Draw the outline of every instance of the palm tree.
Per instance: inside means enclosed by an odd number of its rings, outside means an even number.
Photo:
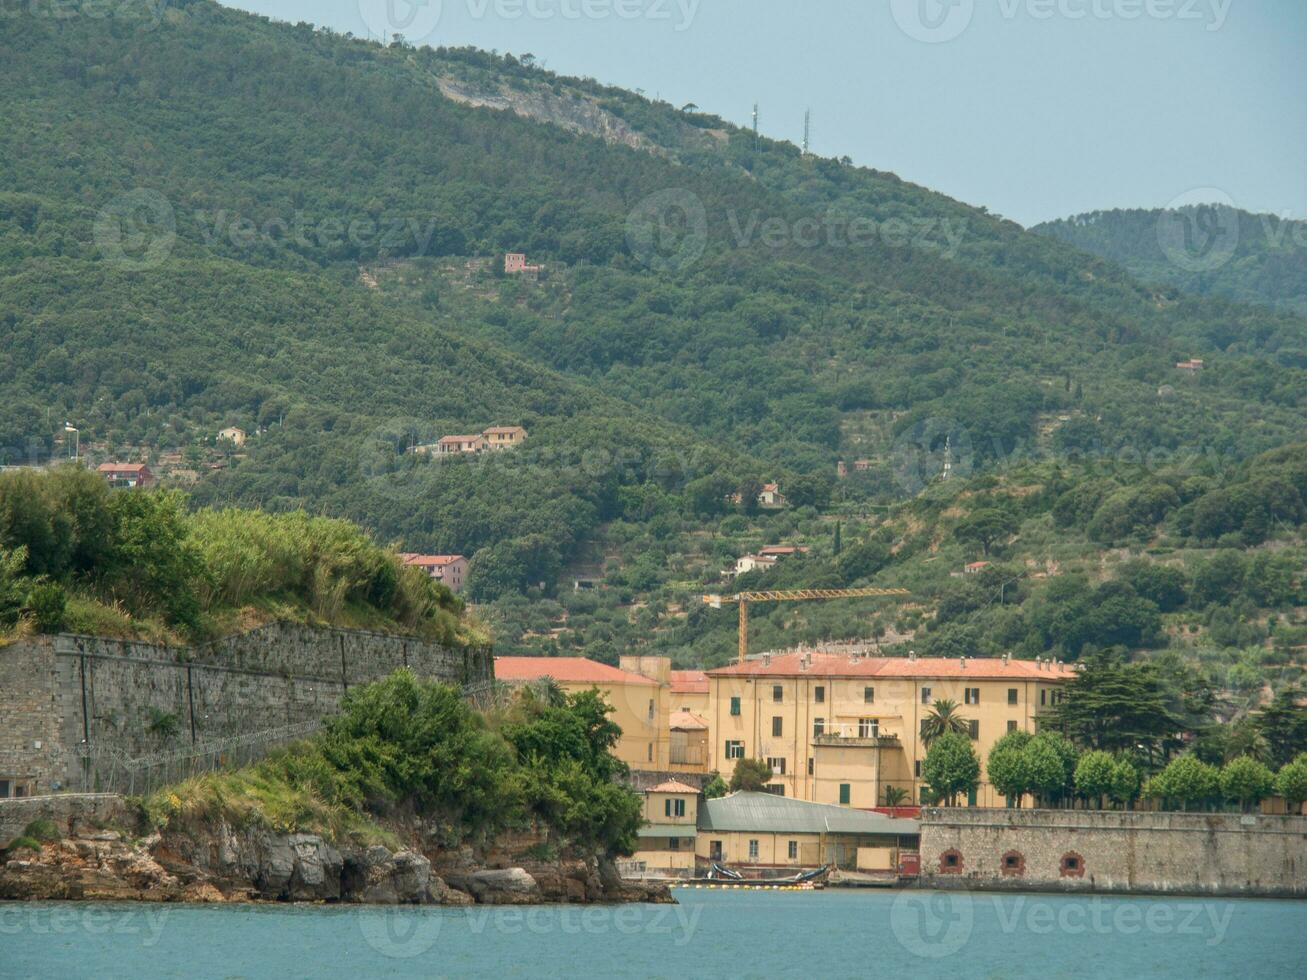
[[[923,719],[921,725],[921,738],[924,746],[928,749],[936,739],[947,732],[953,732],[961,734],[968,734],[970,729],[969,720],[958,714],[958,705],[952,699],[939,699],[934,704],[931,710]]]
[[[891,785],[885,787],[885,805],[888,807],[896,807],[903,803],[909,796],[908,791],[900,787]]]

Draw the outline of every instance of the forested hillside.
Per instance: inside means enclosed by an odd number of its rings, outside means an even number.
[[[1177,210],[1119,210],[1095,212],[1042,224],[1031,229],[1116,263],[1143,282],[1169,285],[1197,295],[1218,296],[1242,302],[1264,304],[1301,315],[1307,314],[1307,223],[1267,214],[1255,214],[1226,206],[1193,206]],[[1294,357],[1301,367],[1301,351]]]
[[[1005,560],[1044,563],[1074,553],[1071,593],[1113,582],[1111,548],[1152,549],[1191,577],[1218,545],[1252,562],[1255,549],[1299,547],[1302,515],[1285,491],[1261,536],[1246,534],[1248,468],[1303,437],[1307,390],[1307,321],[1295,314],[1140,282],[1119,266],[884,173],[813,157],[701,114],[535,68],[529,58],[375,44],[193,1],[171,4],[151,31],[115,18],[8,17],[0,43],[0,275],[0,443],[7,459],[38,462],[69,451],[63,422],[72,420],[89,458],[157,458],[171,451],[193,462],[195,504],[249,504],[351,517],[402,549],[470,554],[470,590],[507,649],[580,651],[609,660],[628,648],[664,649],[688,664],[729,657],[731,625],[696,601],[742,553],[765,544],[805,543],[811,556],[767,574],[804,584],[902,579],[919,593],[912,608],[874,620],[866,607],[759,616],[759,643],[897,632],[943,650],[1080,652],[1035,615],[1044,586],[986,587],[976,608],[950,616],[950,569],[979,555],[953,529],[974,495],[1002,497],[993,545]],[[513,451],[439,463],[407,449],[496,424],[526,426],[528,443]],[[1295,578],[1279,592],[1250,594],[1248,615],[1267,635],[1302,602]],[[1224,531],[1184,517],[1218,491],[1242,500]],[[1118,645],[1141,651],[1167,645],[1150,619]],[[790,507],[758,514],[756,491],[779,480]],[[240,453],[215,448],[216,430],[233,424],[252,434]],[[538,278],[504,276],[507,251],[544,266]],[[1087,498],[1065,525],[1056,509],[1070,492]],[[599,583],[594,592],[568,592],[576,577]],[[1176,370],[1189,357],[1204,359],[1203,372]],[[946,446],[953,479],[940,484]]]

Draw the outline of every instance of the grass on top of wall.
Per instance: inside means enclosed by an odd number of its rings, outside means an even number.
[[[276,833],[306,832],[318,834],[329,841],[349,841],[366,846],[379,843],[392,849],[400,847],[399,839],[360,810],[344,804],[325,801],[309,784],[292,776],[295,761],[312,752],[307,746],[296,745],[254,765],[234,771],[206,773],[162,789],[142,798],[140,804],[151,827],[181,831],[224,822],[235,828],[260,828]]]

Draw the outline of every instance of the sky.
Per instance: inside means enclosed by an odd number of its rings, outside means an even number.
[[[756,102],[763,133],[800,142],[805,110],[812,110],[812,151],[883,170],[1027,225],[1093,210],[1210,201],[1301,219],[1307,218],[1307,4],[1301,0],[226,0],[227,4],[291,22],[306,21],[363,36],[402,33],[409,42],[532,54],[550,70],[638,90],[748,126]]]

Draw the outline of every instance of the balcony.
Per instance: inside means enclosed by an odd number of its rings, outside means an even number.
[[[845,748],[856,748],[901,749],[901,743],[898,735],[882,734],[863,736],[833,732],[813,736],[812,742],[814,746]]]
[[[681,745],[671,744],[670,749],[670,763],[674,765],[701,766],[705,764],[706,754],[704,747],[699,745]]]

